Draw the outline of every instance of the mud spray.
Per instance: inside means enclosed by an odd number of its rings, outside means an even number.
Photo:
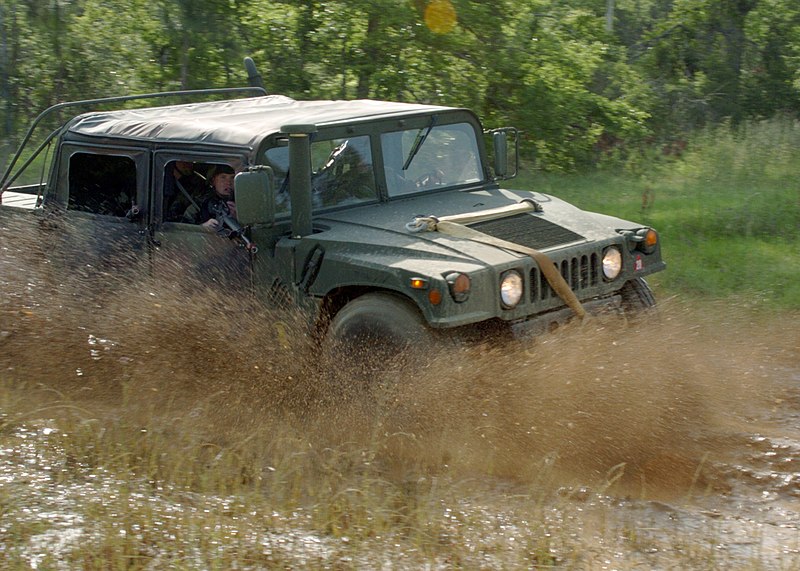
[[[571,325],[534,340],[481,346],[441,348],[436,354],[403,359],[367,385],[342,372],[341,363],[327,363],[309,336],[301,315],[266,308],[246,293],[185,271],[183,267],[161,268],[158,281],[149,280],[142,261],[117,251],[97,262],[79,258],[89,248],[60,240],[37,224],[6,221],[0,233],[0,379],[28,389],[31,400],[58,397],[93,415],[130,415],[186,431],[216,445],[268,446],[265,440],[278,439],[304,449],[349,445],[369,450],[390,478],[407,479],[435,472],[527,482],[608,482],[617,492],[648,498],[686,494],[690,488],[726,487],[726,479],[711,468],[716,460],[736,453],[764,413],[799,396],[792,382],[774,382],[775,377],[797,381],[799,334],[790,317],[752,320],[745,309],[705,307],[702,311],[673,299],[662,302],[658,316],[633,323],[595,319],[585,326]]]

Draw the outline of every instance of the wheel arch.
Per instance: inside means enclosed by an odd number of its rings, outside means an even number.
[[[626,314],[633,316],[643,313],[655,311],[656,303],[655,297],[645,278],[636,277],[627,281],[620,290],[622,307]]]
[[[389,288],[381,288],[373,286],[353,285],[334,288],[323,297],[314,327],[315,336],[320,340],[324,338],[331,322],[338,312],[350,302],[366,294],[379,293],[390,295],[407,302],[415,308],[426,322],[425,314],[414,299],[396,290]]]

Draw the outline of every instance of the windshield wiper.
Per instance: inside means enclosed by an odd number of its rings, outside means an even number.
[[[402,168],[403,172],[408,169],[412,161],[417,154],[422,145],[437,122],[438,118],[438,115],[433,115],[427,128],[419,130]]]

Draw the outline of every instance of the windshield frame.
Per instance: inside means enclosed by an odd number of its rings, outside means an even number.
[[[387,202],[412,196],[474,187],[494,183],[488,168],[483,131],[477,116],[468,109],[444,109],[434,114],[430,113],[397,116],[389,118],[365,120],[346,124],[320,125],[311,138],[312,145],[316,142],[369,136],[369,145],[377,194],[375,200],[368,200],[352,204],[314,207],[314,215],[328,212],[360,207],[378,202]],[[384,146],[384,135],[404,131],[432,130],[420,146],[423,150],[437,129],[443,129],[462,124],[464,132],[474,133],[473,146],[477,170],[475,179],[454,184],[439,185],[399,194],[391,193],[387,181],[387,150]],[[276,198],[283,188],[287,192],[289,184],[284,184],[285,177],[281,176],[283,170],[267,160],[269,152],[288,153],[286,135],[276,134],[266,138],[257,154],[257,162],[274,167]],[[408,157],[408,148],[405,153],[394,154],[390,159],[403,163]],[[291,209],[276,212],[276,219],[289,218]],[[278,147],[286,150],[275,151]],[[288,169],[288,157],[285,165]],[[418,156],[411,163],[418,161]],[[418,148],[416,154],[422,152]]]

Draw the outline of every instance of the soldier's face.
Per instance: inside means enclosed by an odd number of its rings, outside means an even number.
[[[181,176],[187,175],[193,172],[193,163],[188,161],[176,161],[175,168]]]
[[[227,198],[233,196],[233,190],[234,176],[236,175],[225,173],[218,173],[213,179],[212,183],[215,191],[218,196]]]

